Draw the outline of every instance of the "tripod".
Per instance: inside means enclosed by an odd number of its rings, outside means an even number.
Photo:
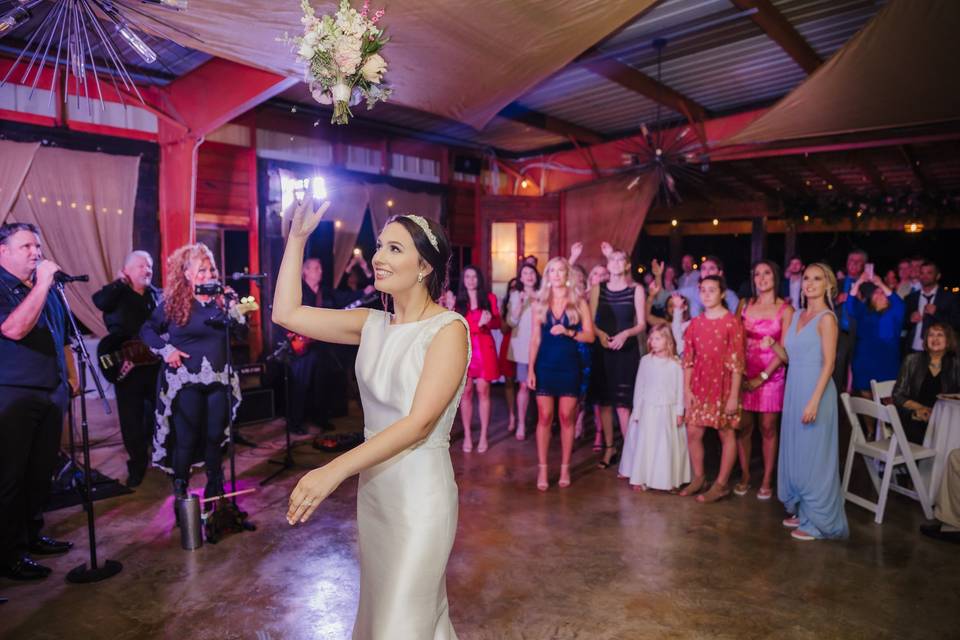
[[[66,577],[67,581],[74,583],[86,583],[97,582],[111,577],[122,571],[122,563],[107,559],[102,564],[98,564],[90,460],[90,446],[86,399],[86,378],[88,367],[92,374],[99,397],[104,402],[106,414],[112,413],[106,400],[102,384],[91,363],[90,357],[74,318],[62,282],[55,286],[67,311],[67,317],[74,340],[73,349],[77,355],[79,374],[81,426],[81,444],[84,458],[83,469],[84,480],[81,494],[84,510],[87,516],[90,562],[82,564],[69,571]],[[73,435],[71,426],[71,441]]]
[[[295,468],[304,469],[311,468],[306,465],[296,463],[292,455],[292,448],[290,414],[290,389],[289,377],[290,365],[289,361],[291,356],[289,341],[284,341],[267,359],[281,362],[283,367],[284,402],[285,412],[285,454],[282,460],[269,460],[269,464],[280,465],[278,469],[260,482],[260,486],[264,486],[287,470]]]

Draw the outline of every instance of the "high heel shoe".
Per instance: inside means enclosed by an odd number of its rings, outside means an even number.
[[[545,491],[549,488],[547,466],[546,464],[538,464],[537,489],[541,491]]]
[[[596,466],[600,469],[605,469],[616,464],[619,460],[619,453],[617,452],[610,456],[609,459],[606,459],[607,452],[611,450],[615,450],[615,445],[612,445],[603,447],[604,455],[604,459]]]
[[[563,488],[569,487],[571,483],[569,467],[569,464],[561,464],[560,469],[560,478],[558,482],[558,487]]]

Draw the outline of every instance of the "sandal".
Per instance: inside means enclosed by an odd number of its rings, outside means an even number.
[[[538,468],[537,489],[541,491],[545,491],[549,488],[547,468],[547,464],[538,464]]]
[[[558,482],[558,487],[563,488],[569,487],[571,483],[569,468],[569,464],[560,464],[560,478]]]
[[[760,488],[757,493],[757,499],[763,501],[770,500],[773,494],[772,489],[768,488]]]
[[[791,533],[791,538],[801,541],[815,541],[816,537],[810,534],[799,529],[794,529]]]
[[[619,455],[620,454],[616,453],[608,459],[601,460],[601,462],[596,466],[600,469],[605,469],[617,463],[619,459]],[[606,458],[607,452],[611,450],[615,450],[615,445],[608,446],[604,446],[603,449],[604,453],[604,457]]]
[[[702,491],[705,481],[705,476],[699,476],[701,477],[694,478],[684,489],[680,491],[678,495],[682,497],[686,497],[694,495]]]
[[[723,485],[718,482],[714,482],[706,493],[705,493],[696,497],[697,501],[704,504],[716,502],[730,495],[730,490],[727,485]]]
[[[795,516],[789,516],[782,521],[783,526],[789,528],[798,528],[800,525],[799,517]]]
[[[750,489],[750,485],[749,480],[739,482],[735,486],[733,492],[735,495],[741,497],[746,496]]]

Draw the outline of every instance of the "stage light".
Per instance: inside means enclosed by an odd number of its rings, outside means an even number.
[[[30,20],[31,16],[29,11],[22,7],[16,6],[0,16],[0,38],[4,37],[16,29]]]
[[[311,186],[313,197],[320,200],[327,200],[327,191],[325,183],[325,179],[321,176],[315,176],[311,181],[307,181]]]
[[[671,226],[676,227],[678,226],[678,220],[676,219],[672,219],[671,222]]]

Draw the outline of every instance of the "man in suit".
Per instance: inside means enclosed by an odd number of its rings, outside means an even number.
[[[837,344],[835,368],[833,376],[835,384],[840,392],[847,391],[849,373],[849,369],[856,333],[856,323],[847,313],[845,303],[851,288],[859,279],[863,273],[869,258],[866,252],[860,249],[855,249],[848,254],[846,265],[846,276],[838,280],[839,294],[835,302],[838,317],[839,331]]]
[[[788,260],[781,284],[780,295],[783,299],[790,301],[795,309],[800,309],[800,296],[802,288],[802,279],[804,268],[803,260],[798,256],[793,256]]]
[[[923,351],[923,338],[926,330],[933,321],[945,322],[956,329],[960,323],[960,307],[957,296],[939,286],[940,274],[939,269],[935,263],[926,260],[920,267],[920,289],[908,295],[905,300],[906,313],[904,323],[904,342],[903,349],[905,353]]]

